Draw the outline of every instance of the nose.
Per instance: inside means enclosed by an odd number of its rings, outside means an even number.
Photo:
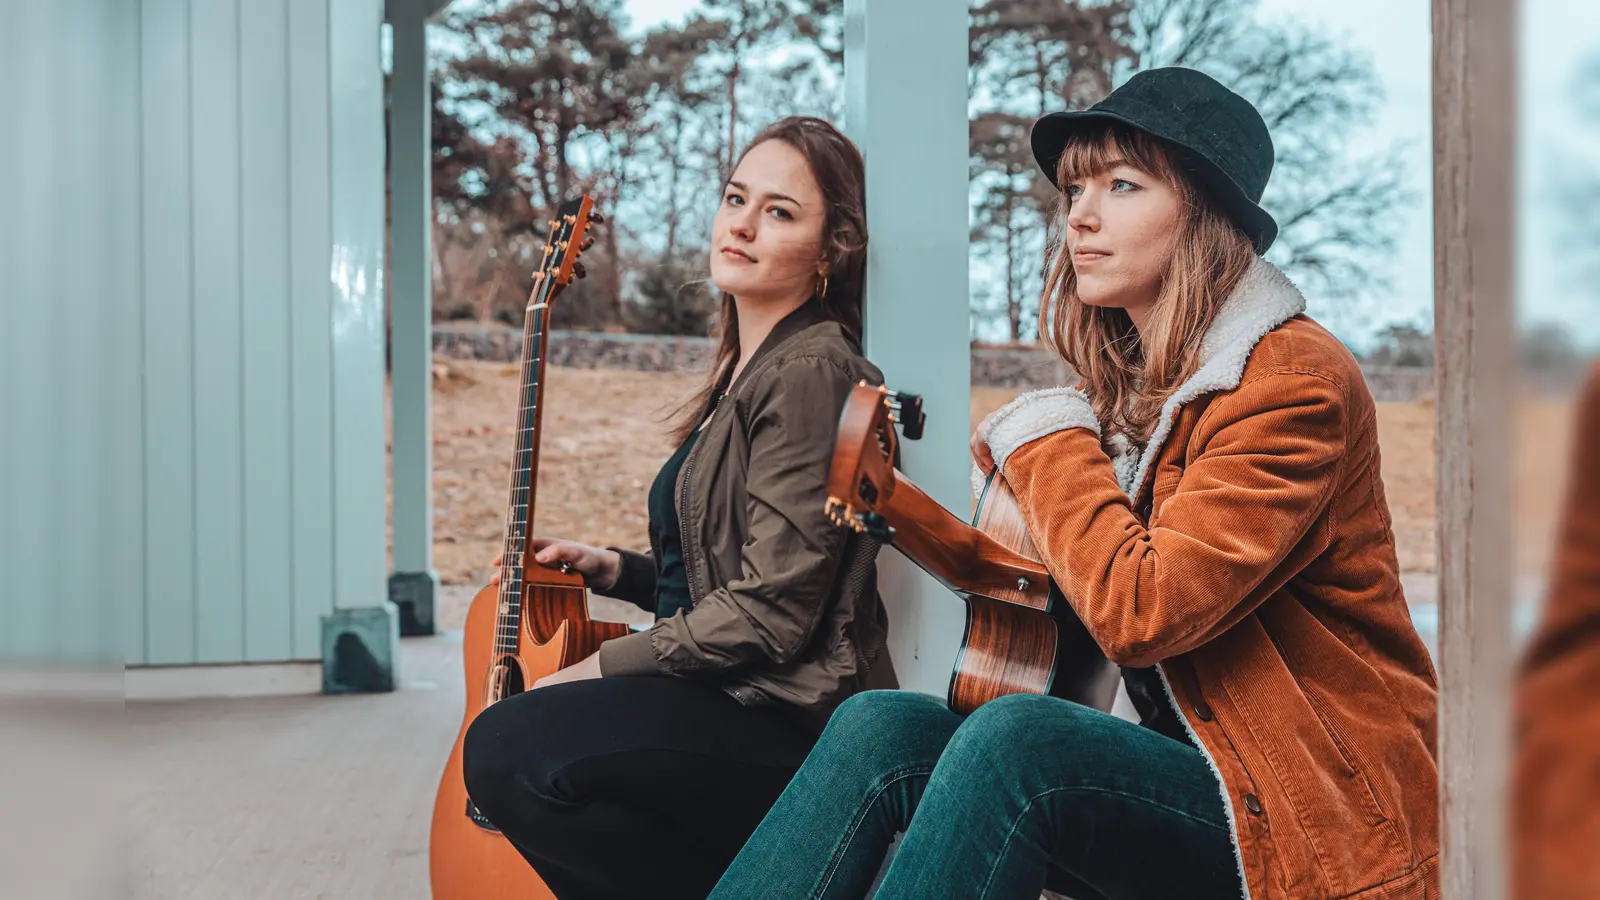
[[[1093,186],[1084,186],[1077,198],[1071,199],[1067,219],[1069,227],[1075,230],[1093,232],[1098,231],[1100,224],[1098,209],[1099,197]]]
[[[743,241],[752,241],[755,237],[755,221],[748,206],[733,213],[728,220],[728,228],[729,234]]]

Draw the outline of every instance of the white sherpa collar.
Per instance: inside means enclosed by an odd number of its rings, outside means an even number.
[[[1137,497],[1181,407],[1206,393],[1231,390],[1238,386],[1251,353],[1262,337],[1306,309],[1305,297],[1279,269],[1259,257],[1223,304],[1201,343],[1199,368],[1165,402],[1155,430],[1135,462],[1131,446],[1125,440],[1115,442],[1113,461],[1120,484],[1131,499]],[[1025,393],[1001,409],[990,420],[985,436],[995,460],[1003,472],[1005,460],[1020,446],[1045,435],[1072,427],[1084,427],[1099,435],[1100,429],[1086,395],[1074,388],[1053,388]]]

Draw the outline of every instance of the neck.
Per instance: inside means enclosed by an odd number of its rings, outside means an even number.
[[[765,299],[753,300],[735,296],[738,319],[740,358],[734,369],[733,377],[737,378],[749,360],[779,322],[803,305],[810,297],[804,295],[782,300]]]
[[[1131,305],[1123,308],[1129,317],[1136,332],[1142,332],[1155,304],[1155,299],[1149,302]]]

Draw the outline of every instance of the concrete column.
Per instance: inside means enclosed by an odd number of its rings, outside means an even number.
[[[383,423],[384,371],[384,92],[379,43],[384,11],[382,0],[334,0],[328,4],[331,223],[332,255],[330,268],[332,373],[334,612],[322,619],[323,689],[328,692],[393,690],[398,681],[398,611],[385,594],[385,497]]]
[[[390,265],[391,336],[390,350],[393,438],[393,571],[389,577],[389,596],[399,610],[401,635],[433,634],[438,580],[432,561],[433,532],[431,390],[431,105],[426,32],[427,18],[437,5],[433,0],[390,0],[387,18],[392,27],[393,59],[390,87],[389,161],[391,182],[391,254]]]
[[[870,242],[865,338],[867,355],[882,369],[891,388],[923,394],[928,421],[924,439],[903,444],[903,467],[931,496],[964,518],[970,510],[969,453],[970,362],[969,358],[967,112],[968,12],[965,4],[897,0],[846,1],[845,82],[847,131],[865,153]],[[891,549],[881,556],[880,580],[891,618],[891,652],[904,688],[944,697],[966,620],[962,602]]]

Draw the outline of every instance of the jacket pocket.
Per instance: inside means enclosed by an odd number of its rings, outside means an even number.
[[[1358,762],[1336,721],[1318,692],[1306,690],[1301,688],[1320,725],[1345,764],[1347,777],[1351,778],[1356,798],[1363,806],[1370,824],[1376,825],[1390,821],[1389,817],[1365,773]]]
[[[1393,876],[1410,859],[1392,823],[1382,811],[1347,742],[1335,736],[1319,698],[1307,691],[1285,664],[1257,618],[1251,616],[1206,646],[1221,661],[1219,680],[1242,719],[1254,752],[1241,754],[1250,766],[1264,766],[1265,772],[1250,771],[1252,780],[1276,782],[1288,807],[1267,810],[1269,823],[1277,816],[1276,835],[1300,833],[1305,841],[1292,840],[1280,847],[1289,871],[1321,869],[1322,894],[1342,897]],[[1292,821],[1299,827],[1282,827]]]

